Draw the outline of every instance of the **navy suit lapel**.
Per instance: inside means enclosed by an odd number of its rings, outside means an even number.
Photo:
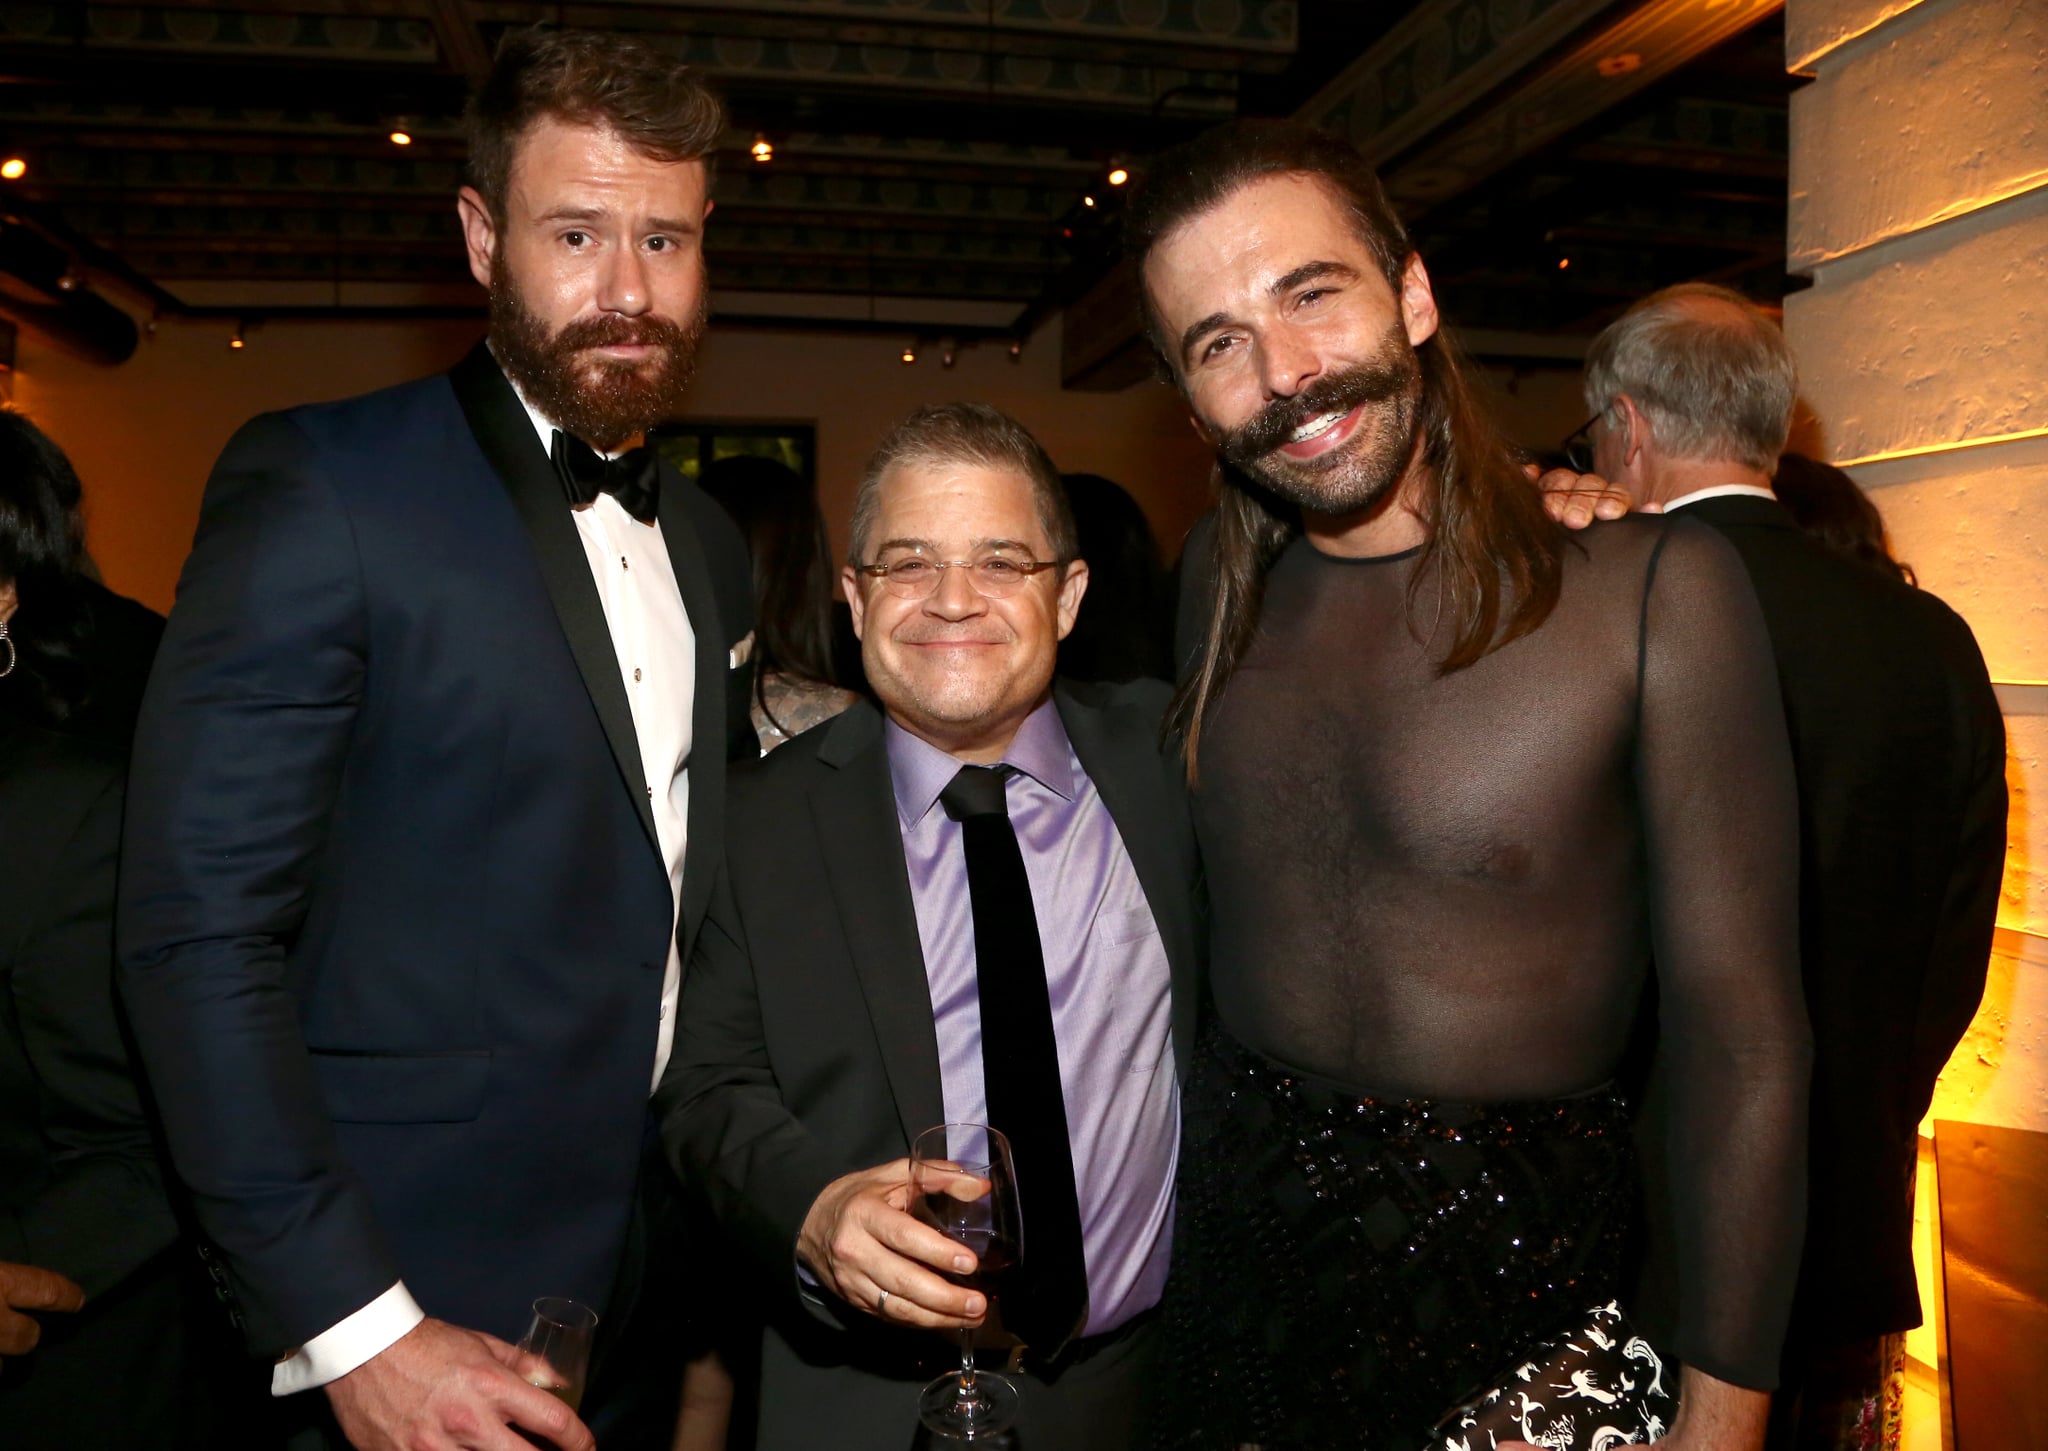
[[[1054,691],[1057,708],[1075,752],[1109,812],[1142,887],[1167,954],[1172,980],[1172,1022],[1177,1064],[1183,1075],[1192,1058],[1198,991],[1199,950],[1194,910],[1196,866],[1190,848],[1192,837],[1185,798],[1172,790],[1156,733],[1156,722],[1144,711],[1115,712],[1082,702],[1061,685]]]
[[[522,518],[550,598],[626,788],[632,798],[651,845],[659,852],[659,843],[645,786],[643,762],[602,603],[561,485],[532,427],[531,418],[485,345],[480,343],[450,374],[450,380],[474,436]]]
[[[812,809],[837,911],[863,992],[907,1143],[945,1117],[940,1061],[929,989],[893,795],[881,717],[872,706],[859,702],[831,723],[817,759],[826,767],[811,795]]]
[[[708,846],[723,840],[723,801],[725,777],[728,646],[729,633],[720,617],[702,541],[689,516],[681,491],[689,486],[678,471],[663,460],[658,519],[694,639],[695,666],[689,775],[687,840],[698,848],[686,851],[679,917],[684,959],[690,954],[689,927],[702,921],[718,863],[718,853]]]

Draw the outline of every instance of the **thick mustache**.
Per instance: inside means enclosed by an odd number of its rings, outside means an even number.
[[[1317,383],[1293,398],[1275,400],[1250,421],[1229,435],[1226,454],[1240,464],[1256,460],[1289,442],[1293,433],[1308,420],[1329,413],[1347,414],[1361,404],[1385,401],[1399,394],[1408,384],[1413,370],[1402,360],[1389,360],[1360,366]]]
[[[651,316],[636,318],[601,316],[577,321],[565,325],[556,336],[553,347],[562,351],[578,351],[607,346],[640,345],[675,347],[686,340],[687,332],[682,326],[666,318]]]

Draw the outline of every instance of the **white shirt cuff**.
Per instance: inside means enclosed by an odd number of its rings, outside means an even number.
[[[279,1361],[273,1369],[271,1395],[281,1397],[321,1387],[355,1370],[406,1335],[426,1317],[401,1280],[368,1304]]]

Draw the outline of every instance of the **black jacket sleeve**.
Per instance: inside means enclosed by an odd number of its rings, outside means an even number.
[[[121,984],[178,1171],[191,1190],[200,1226],[222,1253],[240,1298],[253,1351],[279,1355],[326,1330],[388,1289],[401,1276],[364,1187],[339,1154],[286,977],[288,949],[302,927],[364,686],[366,601],[348,513],[303,434],[288,416],[258,418],[230,443],[210,480],[197,535],[145,699],[132,767],[118,928]]]
[[[717,1220],[773,1281],[799,1294],[794,1254],[804,1220],[819,1195],[841,1172],[832,1157],[787,1107],[771,1064],[747,933],[727,871],[721,871],[683,983],[673,1055],[655,1104],[668,1157],[683,1180],[700,1188]]]

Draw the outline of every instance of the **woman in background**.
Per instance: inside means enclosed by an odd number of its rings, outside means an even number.
[[[0,1441],[13,1451],[74,1447],[177,1448],[219,1445],[222,1428],[235,1426],[239,1445],[258,1445],[262,1408],[175,1207],[113,998],[113,906],[129,736],[162,620],[85,576],[78,479],[59,449],[20,413],[0,409],[0,1354]],[[14,1311],[39,1306],[65,1311],[27,1319]]]
[[[834,682],[830,547],[814,489],[781,462],[758,456],[740,455],[714,461],[702,474],[700,485],[729,513],[745,535],[752,561],[757,610],[754,658],[756,672],[751,714],[763,754],[846,709],[857,697]]]
[[[1880,511],[1847,473],[1832,465],[1790,452],[1780,455],[1772,483],[1773,492],[1802,529],[1832,549],[1917,586],[1914,570],[1893,557]]]
[[[80,481],[64,453],[26,417],[10,408],[0,408],[0,714],[33,726],[87,737],[126,757],[147,676],[165,623],[152,611],[105,588],[92,577],[84,545]]]

